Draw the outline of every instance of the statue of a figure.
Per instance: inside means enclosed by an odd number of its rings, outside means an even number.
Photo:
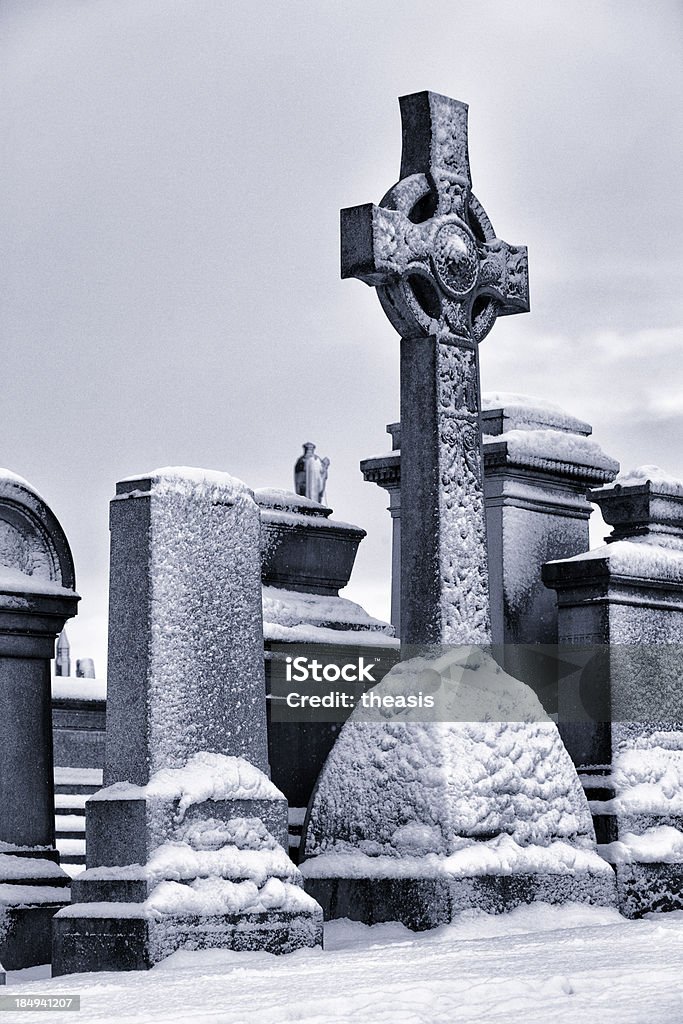
[[[297,460],[294,470],[294,478],[295,492],[299,495],[305,496],[319,503],[323,503],[325,499],[325,489],[330,461],[329,458],[320,458],[315,452],[315,444],[308,442],[303,445],[303,455]]]

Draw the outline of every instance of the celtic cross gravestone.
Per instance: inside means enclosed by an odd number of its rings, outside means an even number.
[[[431,643],[486,643],[490,638],[487,559],[483,500],[478,345],[500,315],[529,311],[527,251],[498,239],[483,208],[472,193],[467,144],[467,105],[429,91],[400,98],[403,138],[400,180],[380,202],[341,210],[342,277],[357,277],[376,288],[381,304],[401,338],[402,511],[401,630],[403,645]]]

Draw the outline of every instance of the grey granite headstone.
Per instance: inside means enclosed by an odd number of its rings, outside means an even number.
[[[8,970],[18,969],[50,961],[51,915],[69,899],[69,878],[61,868],[55,846],[50,668],[56,641],[67,619],[75,615],[79,598],[75,590],[74,564],[65,534],[50,508],[27,482],[6,470],[0,470],[0,719],[3,731],[0,747],[0,959]]]
[[[119,482],[111,510],[111,584],[105,787],[87,802],[87,868],[73,887],[74,904],[55,917],[53,974],[112,969],[146,969],[178,948],[250,948],[281,952],[321,942],[321,909],[303,892],[300,876],[283,851],[287,841],[287,801],[270,781],[267,756],[259,510],[248,487],[226,474],[171,468]]]

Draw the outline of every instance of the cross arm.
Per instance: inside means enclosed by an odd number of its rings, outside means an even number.
[[[481,258],[477,293],[493,297],[498,303],[497,315],[508,315],[520,312],[528,312],[530,308],[529,297],[528,265],[527,248],[523,246],[513,246],[500,239],[494,239],[479,246]]]
[[[356,277],[371,286],[382,286],[403,273],[409,265],[427,265],[427,254],[425,242],[420,232],[415,230],[402,211],[381,207],[374,204],[365,204],[341,210],[341,278]]]

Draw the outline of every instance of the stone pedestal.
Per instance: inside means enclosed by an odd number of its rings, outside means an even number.
[[[614,529],[607,544],[586,554],[545,565],[544,581],[557,592],[560,644],[572,645],[578,668],[561,682],[559,708],[562,736],[578,768],[590,799],[603,854],[615,865],[622,911],[632,917],[650,911],[683,907],[683,792],[678,781],[683,775],[683,702],[679,686],[683,658],[683,485],[653,467],[644,467],[589,495]]]
[[[268,777],[261,599],[260,521],[258,508],[245,485],[225,474],[183,469],[168,469],[119,483],[111,511],[111,580],[105,788],[87,802],[87,869],[74,889],[74,904],[55,917],[53,972],[148,968],[178,948],[262,948],[280,952],[321,942],[320,909],[302,891],[300,878],[283,849],[287,836],[287,803]]]
[[[505,674],[495,662],[476,649],[449,648],[439,657],[415,659],[396,666],[371,693],[379,699],[415,694],[427,685],[434,702],[432,713],[384,710],[373,715],[358,708],[344,727],[320,777],[305,827],[303,872],[307,891],[321,904],[326,917],[350,917],[368,924],[397,920],[416,931],[446,923],[467,909],[496,914],[533,901],[615,904],[614,872],[598,855],[589,808],[578,778],[558,733],[529,688]],[[548,765],[552,765],[553,786],[548,785]]]
[[[55,845],[50,670],[56,639],[68,618],[75,615],[79,598],[75,591],[73,561],[65,535],[51,510],[26,481],[0,470],[0,718],[3,723],[3,741],[0,745],[0,958],[8,970],[50,962],[50,920],[56,909],[68,901],[69,877],[61,870]]]
[[[492,637],[504,669],[534,688],[548,713],[557,712],[557,678],[549,651],[536,646],[557,644],[557,604],[543,583],[542,568],[547,561],[581,554],[589,548],[589,520],[592,509],[587,497],[587,488],[614,480],[620,464],[605,454],[590,437],[593,428],[550,403],[514,394],[490,394],[483,403],[484,472],[491,599]]]

